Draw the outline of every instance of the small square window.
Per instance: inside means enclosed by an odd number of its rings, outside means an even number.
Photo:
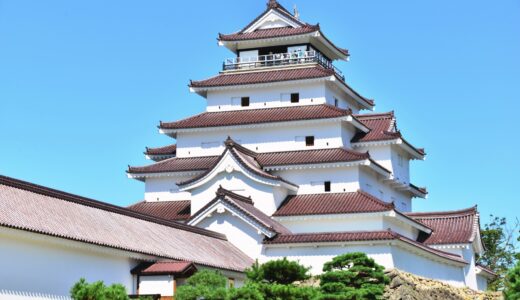
[[[306,146],[314,146],[314,140],[315,140],[314,136],[306,136],[305,139]]]
[[[248,107],[250,104],[250,98],[248,97],[242,97],[241,100],[241,106],[244,107]]]
[[[325,181],[324,184],[324,191],[326,192],[330,192],[331,190],[331,182],[329,181]]]
[[[298,103],[299,101],[299,93],[291,93],[291,103]]]

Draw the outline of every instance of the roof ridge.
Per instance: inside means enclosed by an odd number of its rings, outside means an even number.
[[[161,219],[134,211],[127,208],[100,201],[85,197],[36,184],[2,175],[0,175],[0,185],[4,185],[34,193],[74,203],[81,205],[103,210],[133,218],[139,219],[150,222],[190,232],[224,240],[228,240],[225,235],[208,230],[172,221]]]
[[[262,152],[257,153],[258,156],[265,155],[279,154],[286,153],[300,153],[307,152],[326,151],[330,151],[341,150],[352,154],[357,155],[368,158],[367,152],[362,152],[347,148],[343,147],[335,147],[333,148],[312,149],[288,150],[282,151]]]
[[[443,211],[423,212],[411,212],[405,213],[406,215],[417,218],[439,218],[456,217],[460,217],[470,215],[474,215],[478,214],[477,205],[471,207],[463,209],[447,211]]]
[[[253,205],[254,204],[250,196],[248,197],[240,195],[229,190],[224,188],[220,185],[216,192],[217,197],[223,197],[227,196],[246,203],[249,204]]]
[[[395,111],[389,111],[391,112],[379,113],[373,113],[357,114],[353,115],[356,117],[364,120],[373,119],[393,118],[395,117],[394,112]]]

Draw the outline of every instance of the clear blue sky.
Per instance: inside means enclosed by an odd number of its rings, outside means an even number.
[[[265,8],[265,0],[194,1],[64,0],[0,0],[0,173],[120,205],[127,205],[143,198],[144,183],[125,178],[127,164],[138,165],[147,163],[142,153],[145,147],[165,145],[173,141],[157,132],[158,120],[173,121],[204,110],[205,99],[188,92],[188,79],[202,79],[217,73],[224,58],[233,55],[216,44],[217,32],[229,33],[241,28]],[[429,187],[429,200],[417,199],[414,207],[419,210],[449,210],[478,205],[485,222],[491,213],[513,219],[519,212],[520,129],[518,115],[520,108],[520,4],[518,0],[480,1],[470,0],[406,1],[280,0],[289,9],[296,3],[303,19],[311,23],[320,22],[323,30],[337,44],[350,50],[352,62],[336,64],[346,73],[348,83],[365,96],[375,98],[378,112],[395,110],[401,130],[411,142],[428,150],[428,160],[413,162],[412,182]]]

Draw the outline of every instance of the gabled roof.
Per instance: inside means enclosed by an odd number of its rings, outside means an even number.
[[[351,115],[351,111],[338,108],[324,104],[318,105],[303,105],[287,107],[266,108],[216,112],[206,112],[181,120],[173,122],[161,122],[159,128],[163,130],[193,129],[198,128],[247,125],[256,124],[282,122],[301,121],[315,119],[325,119],[346,117]]]
[[[233,245],[221,234],[187,225],[146,215],[124,208],[41,186],[0,175],[0,226],[13,229],[65,239],[128,252],[136,254],[168,259],[188,261],[207,266],[225,269],[241,271],[248,267],[252,264],[252,260]]]
[[[252,32],[240,32],[229,34],[219,34],[219,41],[231,41],[252,40],[270,38],[289,36],[297,35],[319,31],[320,29],[319,25],[312,25],[306,24],[302,26],[294,28],[292,27],[283,27],[264,29],[259,29]],[[349,52],[345,49],[341,49],[347,53]]]
[[[361,131],[355,135],[351,141],[353,144],[358,143],[367,143],[383,141],[400,140],[413,151],[417,153],[420,157],[424,157],[426,154],[424,149],[414,147],[403,138],[401,132],[397,129],[395,116],[393,111],[388,113],[368,114],[359,114],[354,116],[367,127],[371,130],[365,133]]]
[[[325,36],[321,30],[319,24],[313,25],[307,23],[300,20],[291,13],[276,1],[269,1],[266,9],[258,16],[241,30],[235,33],[229,34],[219,34],[218,40],[222,42],[229,42],[248,41],[262,39],[271,39],[279,37],[296,36],[311,33],[317,33],[317,36],[322,37],[325,42],[332,48],[340,54],[339,57],[345,60],[349,55],[348,50],[339,47],[334,44],[327,38]],[[252,26],[271,12],[275,12],[277,13],[288,22],[287,26],[272,28],[255,28]]]
[[[191,200],[183,200],[181,201],[144,201],[136,203],[132,205],[128,206],[128,209],[144,214],[159,218],[168,220],[183,221],[189,219],[191,212]]]
[[[189,261],[179,261],[165,260],[167,261],[147,262],[143,262],[131,270],[131,274],[135,274],[143,276],[152,275],[174,275],[178,277],[183,278],[189,276],[198,270],[197,269],[194,263]]]
[[[276,152],[257,153],[247,149],[233,141],[233,145],[238,147],[249,157],[244,161],[250,161],[253,168],[263,169],[263,171],[283,167],[317,164],[338,163],[347,163],[358,162],[368,160],[374,165],[388,173],[390,172],[372,160],[368,154],[354,151],[349,149],[340,148],[305,150]],[[170,158],[147,166],[137,167],[129,167],[127,172],[131,175],[167,173],[184,172],[196,171],[201,172],[208,171],[214,167],[220,160],[224,153],[219,156],[213,156],[178,158]],[[204,176],[205,172],[199,175]]]
[[[144,154],[151,159],[158,161],[158,160],[162,160],[168,158],[175,157],[176,155],[177,146],[176,144],[172,144],[166,146],[153,148],[147,147],[146,148],[146,152],[145,150]]]
[[[216,193],[216,197],[197,212],[190,218],[189,224],[196,225],[201,217],[208,212],[208,210],[220,202],[224,202],[232,207],[232,209],[237,209],[263,227],[274,234],[290,234],[290,231],[284,226],[271,218],[255,207],[251,198],[240,195],[220,187]]]
[[[186,157],[180,158],[176,157],[163,160],[159,162],[149,165],[145,166],[141,166],[135,167],[129,166],[127,173],[132,174],[158,173],[181,172],[206,171],[218,161],[219,156],[204,156],[200,157]]]
[[[178,185],[180,187],[192,184],[203,179],[209,175],[213,170],[217,168],[220,163],[225,157],[228,153],[234,157],[241,166],[245,167],[245,169],[254,174],[269,180],[278,181],[286,185],[296,188],[299,186],[286,180],[279,176],[273,175],[263,170],[262,166],[258,163],[255,157],[256,153],[246,148],[241,146],[233,141],[229,136],[228,138],[224,143],[226,148],[222,154],[216,162],[207,170],[201,174],[196,176],[195,177],[183,182],[179,182]]]
[[[467,209],[454,211],[413,213],[406,213],[406,215],[424,224],[433,230],[432,234],[428,236],[424,236],[422,242],[429,245],[450,244],[459,244],[472,243],[478,234],[479,226],[479,221],[478,212],[476,207],[472,207]]]
[[[292,151],[276,152],[258,153],[256,157],[259,164],[268,169],[275,166],[301,165],[306,164],[320,164],[340,162],[351,162],[369,159],[370,157],[368,153],[359,152],[344,148],[334,148],[330,149],[324,149],[306,150]]]
[[[327,69],[318,65],[317,66],[286,69],[267,70],[263,71],[242,73],[221,73],[218,75],[205,80],[197,81],[190,81],[190,88],[205,88],[229,86],[259,84],[277,82],[303,80],[310,79],[325,78],[335,76],[335,71],[331,69]]]
[[[281,244],[292,244],[327,243],[348,242],[371,241],[382,241],[393,240],[402,242],[417,249],[420,249],[433,255],[458,263],[467,264],[467,263],[461,256],[431,248],[418,242],[414,241],[395,232],[390,230],[385,231],[365,231],[343,232],[308,233],[288,234],[282,234],[278,235],[273,238],[264,240],[264,244],[270,245]]]
[[[310,194],[292,195],[288,196],[273,215],[277,217],[284,216],[313,215],[336,214],[364,213],[389,211],[395,209],[393,204],[384,202],[367,193],[362,191],[357,192]]]

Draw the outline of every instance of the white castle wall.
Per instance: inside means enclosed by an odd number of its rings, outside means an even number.
[[[322,273],[323,265],[325,262],[329,261],[335,256],[351,252],[363,252],[375,260],[386,268],[393,268],[393,261],[391,253],[391,247],[386,245],[348,245],[344,246],[336,245],[321,245],[317,247],[314,245],[303,246],[299,245],[291,245],[291,247],[279,247],[267,246],[264,248],[263,255],[259,258],[259,262],[263,262],[274,259],[279,259],[286,257],[291,260],[299,261],[303,265],[311,267],[311,274],[318,274]]]
[[[433,260],[419,255],[415,253],[396,247],[392,247],[392,253],[394,261],[394,267],[400,270],[421,276],[445,282],[457,286],[464,286],[465,280],[464,268],[445,264]]]
[[[237,217],[238,216],[232,216],[226,209],[226,213],[214,213],[211,218],[207,218],[201,221],[197,226],[203,228],[211,230],[225,234],[229,241],[238,248],[252,258],[256,258],[260,256],[262,248],[262,241],[264,237],[263,235],[258,233],[257,230]]]
[[[257,152],[289,151],[294,150],[304,150],[342,147],[344,142],[342,140],[342,131],[340,123],[336,121],[318,121],[305,124],[294,125],[289,123],[285,126],[274,126],[269,123],[266,127],[246,128],[237,128],[229,127],[217,130],[193,132],[183,132],[177,134],[177,157],[186,157],[220,155],[224,149],[224,142],[229,135],[232,138],[238,143],[251,150]],[[305,145],[305,136],[315,136],[315,145],[309,147]],[[343,126],[352,126],[346,124]],[[347,132],[343,135],[347,136]]]
[[[382,181],[378,179],[376,174],[372,171],[363,168],[359,170],[359,183],[360,189],[376,197],[381,200],[389,203],[394,202],[398,210],[405,212],[411,211],[412,207],[412,200],[411,196],[403,192],[398,191]]]
[[[59,296],[69,296],[70,289],[80,278],[84,278],[89,282],[101,280],[107,284],[120,283],[124,285],[129,293],[134,293],[133,279],[130,271],[138,262],[125,256],[113,254],[109,251],[94,250],[98,246],[86,247],[90,245],[19,231],[14,231],[2,229],[0,233],[0,264],[5,271],[0,273],[0,289],[30,293],[41,293]]]
[[[331,181],[331,193],[348,192],[356,192],[359,188],[359,174],[358,167],[339,167],[337,168],[327,168],[305,169],[289,170],[273,171],[273,174],[277,175],[289,181],[299,185],[298,194],[314,194],[325,193],[324,188],[324,181]]]
[[[215,193],[218,189],[221,186],[238,194],[252,198],[256,207],[267,215],[273,214],[281,203],[286,197],[288,193],[281,188],[270,186],[255,182],[250,179],[240,172],[235,171],[231,173],[227,173],[223,172],[214,177],[212,180],[205,184],[192,190],[192,198],[191,209],[192,215],[216,197]]]
[[[416,239],[419,231],[411,226],[398,221],[395,217],[385,216],[379,213],[356,213],[352,214],[323,215],[309,216],[276,217],[274,218],[294,233],[309,233],[359,231],[385,231],[390,229],[398,233],[411,239]]]
[[[288,107],[300,105],[328,104],[334,106],[335,102],[334,99],[338,99],[338,107],[345,109],[351,108],[355,114],[359,112],[359,107],[353,99],[333,84],[322,81],[316,82],[309,81],[304,83],[293,83],[273,86],[253,87],[244,88],[238,87],[231,90],[223,90],[209,91],[207,95],[207,106],[206,110],[209,112],[248,109],[256,109],[276,107]],[[291,103],[289,96],[292,93],[299,93],[300,97],[299,103]],[[242,107],[240,103],[240,97],[250,97],[250,105],[247,107]]]
[[[160,275],[158,276],[139,276],[140,281],[139,288],[139,294],[144,295],[149,294],[147,295],[154,294],[161,294],[161,296],[174,296],[173,286],[174,276],[170,275]]]
[[[164,201],[187,200],[191,200],[191,193],[187,192],[181,192],[178,187],[176,183],[184,181],[192,177],[184,176],[169,176],[167,177],[155,177],[147,178],[145,182],[145,201]]]
[[[395,245],[390,245],[374,244],[370,245],[361,244],[333,245],[321,245],[317,247],[314,245],[303,246],[299,245],[291,245],[291,247],[276,247],[268,246],[264,250],[264,254],[259,260],[264,261],[286,257],[289,259],[298,261],[304,265],[312,267],[311,272],[319,275],[322,271],[323,264],[338,255],[351,252],[364,252],[378,263],[388,269],[395,268],[421,276],[438,280],[457,286],[464,286],[464,277],[463,268],[447,264],[429,259],[415,252],[411,252]]]

